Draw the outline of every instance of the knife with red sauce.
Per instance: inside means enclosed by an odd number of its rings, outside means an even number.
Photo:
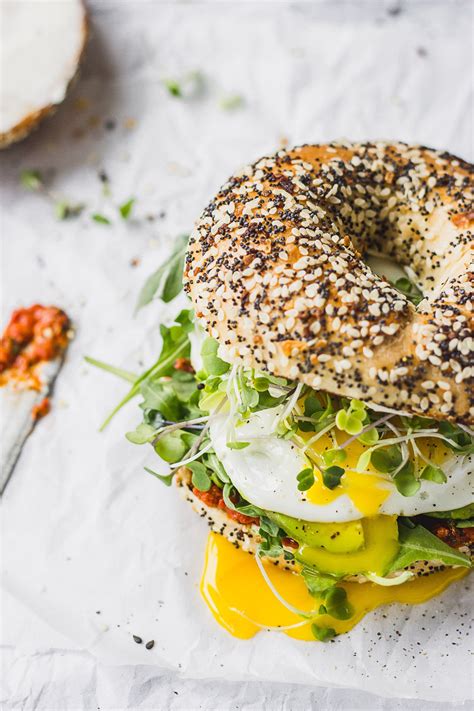
[[[0,493],[2,493],[18,459],[25,441],[33,429],[36,421],[47,414],[50,408],[49,396],[55,379],[61,367],[66,350],[73,333],[69,318],[64,311],[54,306],[45,306],[35,304],[27,308],[20,308],[13,312],[0,340],[0,371],[1,417],[0,429],[2,442],[2,448],[0,454]]]

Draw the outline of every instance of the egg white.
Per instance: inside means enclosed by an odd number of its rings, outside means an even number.
[[[305,500],[305,493],[297,489],[297,474],[308,465],[307,460],[297,446],[290,441],[279,438],[271,432],[272,425],[281,408],[274,408],[252,414],[248,421],[235,430],[238,440],[251,442],[246,448],[238,450],[228,448],[227,443],[230,423],[228,415],[217,415],[210,420],[210,438],[216,453],[235,487],[246,500],[258,507],[308,521],[327,522],[339,522],[355,520],[364,517],[346,493],[326,505],[318,505]],[[379,513],[393,515],[411,515],[461,508],[474,500],[474,470],[471,456],[463,457],[455,455],[442,466],[448,480],[444,485],[422,479],[420,489],[414,497],[403,497],[391,481],[385,482],[391,493],[380,507]]]

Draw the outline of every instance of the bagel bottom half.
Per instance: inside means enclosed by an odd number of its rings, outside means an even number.
[[[262,540],[259,534],[257,524],[248,524],[240,523],[232,519],[225,510],[205,504],[194,492],[191,479],[192,473],[187,467],[183,466],[178,469],[174,479],[181,496],[190,503],[195,512],[205,521],[212,532],[222,535],[234,546],[252,555],[256,554],[258,547]],[[441,562],[436,560],[423,560],[409,565],[404,569],[412,572],[416,576],[425,576],[442,570],[447,567]],[[301,572],[302,566],[295,560],[288,561],[281,556],[277,558],[267,558],[272,564],[280,566],[286,570],[296,573]],[[474,545],[465,544],[457,547],[460,552],[470,556],[474,561]],[[351,575],[344,578],[349,581],[363,583],[369,580],[363,575]]]

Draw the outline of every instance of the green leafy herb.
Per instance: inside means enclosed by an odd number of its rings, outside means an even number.
[[[241,107],[244,103],[243,96],[235,94],[233,95],[223,96],[220,100],[219,104],[221,109],[231,111]]]
[[[178,81],[170,79],[164,79],[163,83],[165,87],[168,91],[171,96],[178,98],[182,97],[182,89],[180,84]]]
[[[414,464],[409,460],[397,473],[393,478],[398,491],[404,496],[408,497],[413,496],[419,491],[421,484],[419,480],[415,477],[414,470]]]
[[[232,450],[240,450],[244,449],[250,445],[250,442],[238,441],[230,441],[226,443],[227,447]]]
[[[417,525],[410,527],[399,521],[399,537],[400,549],[395,559],[391,564],[387,573],[398,571],[418,561],[439,561],[444,564],[451,566],[460,566],[469,567],[471,566],[469,558],[463,554],[447,545],[421,525]]]
[[[379,441],[379,433],[376,427],[373,427],[362,433],[357,437],[358,441],[368,446],[372,446]]]
[[[345,450],[341,449],[331,449],[323,453],[323,457],[324,463],[328,466],[343,463],[347,458],[347,454]]]
[[[420,290],[411,280],[406,277],[401,277],[392,283],[396,289],[404,295],[405,295],[407,299],[411,301],[414,305],[418,305],[423,299],[423,294]]]
[[[151,474],[161,481],[161,482],[167,486],[171,486],[173,477],[174,476],[174,472],[173,472],[168,475],[161,475],[151,469],[147,467],[144,467],[145,471]]]
[[[102,214],[98,213],[94,213],[91,217],[93,221],[103,225],[111,225],[111,221],[105,216]]]
[[[446,483],[447,478],[443,470],[439,466],[428,464],[430,465],[425,466],[421,473],[421,478],[427,480],[432,481],[438,483]]]
[[[269,557],[279,557],[285,554],[281,541],[282,537],[287,534],[279,528],[278,524],[273,521],[264,514],[264,512],[261,512],[260,517],[260,523],[259,534],[262,540],[259,546],[259,554]]]
[[[340,484],[341,479],[344,474],[344,470],[341,466],[334,465],[322,471],[323,482],[326,487],[332,490]]]
[[[312,623],[311,628],[313,635],[317,640],[322,642],[326,642],[332,639],[336,636],[336,632],[334,628],[321,626],[315,623]]]
[[[94,366],[103,370],[132,383],[136,381],[138,377],[135,373],[110,365],[102,361],[93,358],[88,356],[84,356],[85,361]]]
[[[130,198],[130,199],[119,206],[119,211],[121,216],[124,220],[128,219],[131,213],[133,206],[135,202],[135,198]]]
[[[336,619],[344,620],[353,617],[354,611],[347,598],[347,594],[344,588],[335,586],[335,587],[328,588],[322,592],[322,595],[326,609],[328,614]]]
[[[180,292],[182,288],[182,280],[185,254],[188,241],[188,235],[181,235],[176,241],[175,248],[168,260],[157,269],[146,281],[139,295],[135,311],[136,312],[141,308],[151,302],[154,298],[158,298],[167,303],[173,300]]]
[[[221,376],[229,370],[230,365],[221,359],[217,354],[219,345],[217,341],[211,337],[207,337],[202,344],[201,353],[204,368],[207,374],[211,376]]]
[[[29,190],[38,190],[43,187],[43,178],[41,173],[37,170],[23,170],[20,175],[20,179],[21,185],[25,188]]]
[[[190,352],[190,343],[188,335],[189,331],[193,329],[193,315],[191,310],[184,310],[176,317],[175,324],[169,328],[162,325],[160,331],[163,341],[161,352],[159,358],[152,366],[136,379],[129,391],[114,409],[101,426],[102,431],[118,411],[128,402],[140,392],[142,384],[146,381],[152,379],[156,379],[173,373],[175,360],[180,357],[188,357]],[[96,364],[99,362],[92,359],[88,359],[89,363]],[[108,369],[111,373],[115,370],[113,366],[108,366]]]
[[[172,432],[160,438],[154,445],[155,451],[161,459],[169,463],[175,463],[180,461],[185,455],[189,448],[182,436],[181,430],[176,432]]]
[[[459,454],[474,454],[474,439],[467,432],[453,424],[446,421],[439,422],[439,430],[448,440],[447,445],[454,451]]]
[[[135,444],[144,444],[152,441],[155,436],[156,431],[155,428],[145,423],[140,423],[134,431],[126,433],[126,438],[131,442]]]
[[[308,467],[300,471],[297,476],[298,486],[298,490],[303,491],[310,489],[313,485],[315,480],[313,468]]]
[[[322,593],[336,585],[338,581],[338,578],[327,574],[321,573],[311,568],[304,566],[301,573],[309,593],[314,597],[318,598]]]
[[[384,447],[381,447],[373,451],[371,455],[371,462],[377,470],[383,473],[389,473],[395,470],[402,462],[402,457],[401,448],[395,444]]]
[[[188,464],[188,468],[192,470],[192,482],[193,486],[203,492],[207,491],[211,488],[212,482],[210,477],[204,464],[198,461],[195,461]]]
[[[335,422],[337,427],[342,431],[344,431],[351,435],[358,435],[362,430],[367,417],[366,406],[364,402],[356,399],[351,399],[348,409],[342,408],[337,412]]]
[[[84,205],[80,204],[72,205],[66,201],[61,200],[56,202],[55,207],[55,213],[58,220],[64,220],[69,218],[78,216],[82,211],[84,209]]]
[[[224,484],[223,489],[223,494],[224,502],[228,508],[229,508],[245,515],[253,517],[264,517],[265,513],[262,509],[243,501],[238,493],[230,482]]]

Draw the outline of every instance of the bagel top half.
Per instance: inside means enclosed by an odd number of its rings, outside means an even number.
[[[194,304],[197,316],[210,335],[219,341],[222,358],[339,395],[356,398],[401,411],[472,425],[474,420],[473,369],[474,193],[473,166],[448,154],[421,147],[380,143],[307,145],[263,158],[232,177],[206,208],[191,234],[185,268],[184,285]],[[363,257],[370,250],[385,254],[409,268],[425,297],[418,307],[370,269]]]

